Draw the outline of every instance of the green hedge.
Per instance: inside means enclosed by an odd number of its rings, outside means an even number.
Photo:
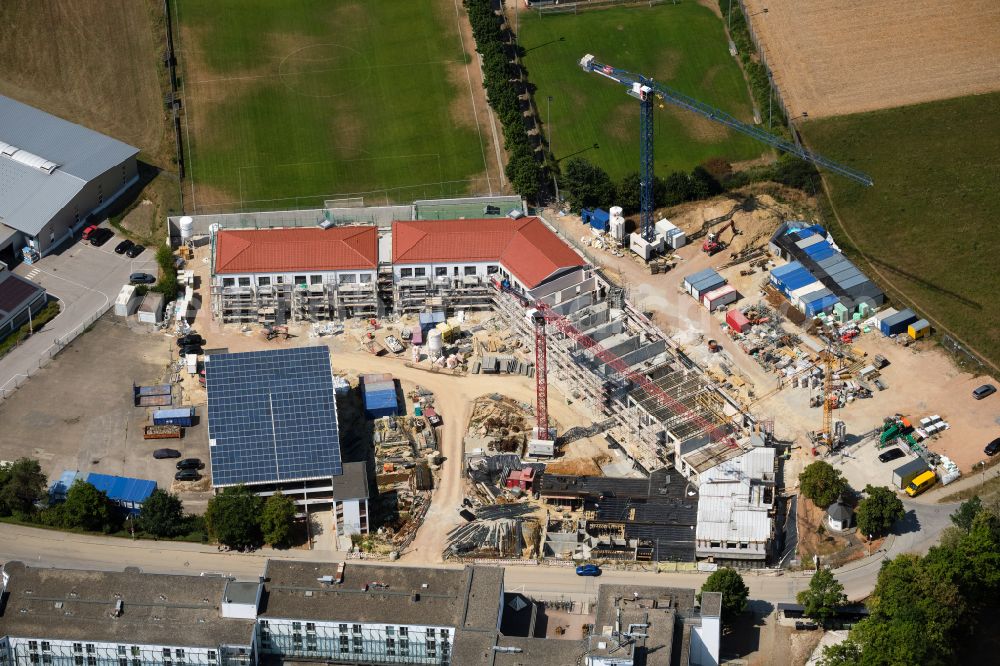
[[[27,339],[31,334],[29,331],[37,332],[60,312],[60,303],[55,300],[51,300],[38,314],[32,317],[31,326],[27,322],[21,327],[2,340],[0,340],[0,358],[20,343]]]
[[[156,252],[156,260],[159,266],[159,280],[153,288],[154,291],[164,294],[168,300],[176,298],[178,290],[177,271],[175,264],[175,257],[170,247],[166,245],[162,245]]]
[[[739,3],[731,0],[719,0],[721,12],[726,18],[731,2],[733,6],[730,29],[730,37],[736,46],[744,70],[749,83],[750,90],[758,109],[763,115],[767,113],[771,88],[767,69],[759,60],[759,56],[753,42],[743,13]],[[774,126],[782,127],[786,125],[786,119],[779,104],[775,103],[772,107],[772,122]]]

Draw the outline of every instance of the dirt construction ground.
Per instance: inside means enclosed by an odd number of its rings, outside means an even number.
[[[743,0],[764,58],[774,72],[775,81],[792,117],[808,112],[810,118],[849,114],[1000,90],[1000,4],[994,0],[899,0],[832,2],[828,0]]]

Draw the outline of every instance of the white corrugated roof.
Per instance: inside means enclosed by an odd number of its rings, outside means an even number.
[[[753,479],[773,481],[775,448],[759,447],[750,450],[740,456],[724,462],[700,474],[698,514],[695,539],[715,541],[766,541],[771,533],[771,519],[768,512],[773,505],[773,491],[770,502],[764,502],[764,485],[751,483]]]

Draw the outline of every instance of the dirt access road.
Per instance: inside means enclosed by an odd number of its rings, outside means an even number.
[[[810,118],[843,115],[998,90],[1000,86],[1000,4],[993,0],[899,0],[831,2],[827,0],[744,0],[765,61],[772,68],[777,85],[792,117],[808,112]]]

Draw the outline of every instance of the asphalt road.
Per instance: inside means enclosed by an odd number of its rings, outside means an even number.
[[[344,555],[335,551],[313,550],[277,551],[267,548],[251,553],[220,552],[216,547],[174,542],[135,541],[0,524],[0,560],[20,560],[34,566],[106,570],[120,570],[128,566],[136,566],[147,572],[179,574],[221,573],[247,579],[261,575],[267,558],[319,561],[341,561]],[[577,577],[572,567],[515,565],[506,568],[506,587],[544,598],[584,600],[593,596],[600,581],[624,584],[632,583],[661,586],[700,587],[707,573],[657,573],[645,571],[607,571],[598,579]],[[872,591],[883,560],[907,552],[924,552],[937,541],[941,531],[950,524],[949,517],[957,505],[931,505],[906,502],[907,515],[881,551],[834,571],[850,599],[862,599]],[[808,586],[809,573],[748,573],[744,576],[753,598],[771,602],[794,601],[796,592]],[[399,566],[427,565],[421,563],[398,562]],[[457,564],[433,564],[438,567],[455,568]]]
[[[147,249],[134,259],[114,254],[114,247],[123,239],[117,235],[99,247],[78,241],[65,246],[58,254],[48,255],[35,264],[17,266],[13,271],[39,284],[62,302],[62,312],[39,332],[31,337],[0,360],[0,397],[5,389],[13,388],[38,367],[39,362],[51,349],[55,340],[62,337],[83,323],[100,309],[115,300],[123,285],[128,283],[130,272],[157,273],[153,249]]]

